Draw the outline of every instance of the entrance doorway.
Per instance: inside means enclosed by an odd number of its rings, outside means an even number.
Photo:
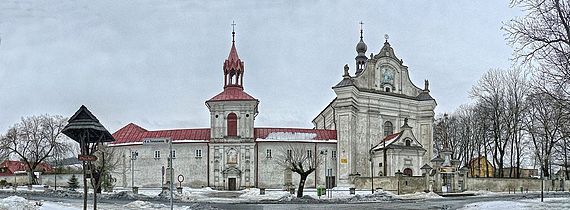
[[[236,182],[236,178],[228,178],[228,190],[233,191],[237,190]]]

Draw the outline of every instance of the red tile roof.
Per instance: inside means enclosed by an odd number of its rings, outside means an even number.
[[[24,162],[20,161],[5,160],[5,161],[0,164],[0,176],[4,176],[13,175],[15,172],[20,171],[27,171],[28,167]],[[46,163],[41,163],[36,167],[36,171],[51,172],[53,172],[53,167]]]
[[[245,92],[242,87],[236,86],[228,86],[224,88],[223,92],[220,93],[209,100],[207,101],[220,101],[239,100],[258,100],[253,97]]]
[[[210,140],[210,129],[206,128],[196,129],[186,129],[166,130],[148,131],[133,123],[129,123],[128,125],[120,129],[113,134],[116,141],[112,144],[130,143],[137,142],[142,142],[146,138],[160,138],[169,137],[173,139],[174,141],[179,140]]]
[[[184,140],[195,140],[210,141],[210,128],[190,129],[162,130],[154,131],[149,131],[133,123],[129,123],[129,124],[115,132],[112,136],[117,140],[111,144],[136,143],[141,142],[146,138],[161,138],[168,137],[172,138],[174,142]],[[270,133],[279,132],[304,133],[315,133],[316,135],[312,140],[336,140],[336,130],[307,129],[293,128],[254,128],[254,138],[258,138],[265,139]]]
[[[223,67],[225,71],[230,71],[228,70],[233,69],[237,71],[243,72],[244,66],[243,62],[240,59],[238,55],[237,50],[235,46],[235,42],[232,42],[232,46],[229,54],[227,59],[225,61]]]
[[[382,141],[387,141],[392,139],[397,136],[398,136],[404,132],[402,131],[403,132],[394,133],[389,135],[385,137]]]

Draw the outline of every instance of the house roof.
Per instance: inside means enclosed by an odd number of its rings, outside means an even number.
[[[209,142],[210,138],[210,128],[184,129],[162,130],[149,131],[133,123],[129,123],[129,124],[120,129],[113,134],[113,137],[117,140],[111,144],[137,144],[142,143],[144,138],[172,138],[173,142],[177,142],[182,143],[187,141],[192,142]],[[254,138],[261,141],[266,140],[336,140],[336,130],[309,129],[293,128],[254,128]]]
[[[387,136],[378,144],[373,148],[374,151],[379,150],[384,148],[384,146],[388,146],[394,142],[402,136],[403,132],[404,131],[400,131],[400,132],[392,134],[391,134]]]
[[[3,161],[5,162],[0,163],[0,168],[7,168],[9,172],[6,173],[12,174],[18,171],[27,171],[28,167],[24,162],[20,161],[8,160]],[[53,170],[53,169],[50,164],[45,163],[41,163],[37,166],[36,170],[48,171],[49,172]]]
[[[215,96],[209,100],[208,101],[226,101],[245,100],[258,100],[253,97],[245,92],[242,87],[238,86],[226,86],[223,91]]]

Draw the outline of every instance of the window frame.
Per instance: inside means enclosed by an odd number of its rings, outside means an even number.
[[[195,158],[202,158],[203,157],[202,150],[203,149],[196,149],[195,152]]]
[[[270,149],[266,149],[266,158],[270,158],[268,159],[272,158],[272,150]]]

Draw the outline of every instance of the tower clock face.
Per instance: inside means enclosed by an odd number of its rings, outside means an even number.
[[[380,78],[381,82],[380,80],[381,83],[386,83],[393,84],[394,81],[395,71],[393,68],[386,66],[379,66],[377,69],[381,76]]]

